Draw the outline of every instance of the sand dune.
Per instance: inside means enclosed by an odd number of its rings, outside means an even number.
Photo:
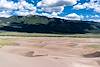
[[[90,42],[92,44],[97,43],[95,44],[99,43],[99,41],[100,39],[96,39],[95,41],[92,39],[91,38],[87,40],[83,38],[83,39],[64,38],[59,39],[57,38],[45,38],[41,37],[43,38],[21,38],[15,39],[15,41],[18,45],[5,46],[1,48],[0,49],[0,67],[100,67],[100,56],[99,56],[100,54],[99,49],[97,49],[86,47],[87,46],[86,44],[87,42],[90,46]],[[11,38],[9,39],[14,39],[12,38]],[[90,56],[92,55],[93,57]]]

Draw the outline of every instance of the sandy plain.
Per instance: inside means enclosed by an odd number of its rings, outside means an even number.
[[[2,41],[6,41],[4,42],[8,41],[9,45],[3,46],[0,48],[0,67],[100,67],[100,38],[80,38],[58,37],[0,37],[1,42]],[[12,42],[14,43],[11,43]]]

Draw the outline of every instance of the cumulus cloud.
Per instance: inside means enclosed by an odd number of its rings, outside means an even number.
[[[94,9],[95,12],[100,13],[100,5]]]
[[[6,17],[6,14],[8,16],[8,13],[10,14],[11,12],[9,12],[9,11],[13,11],[13,13],[15,12],[17,15],[28,15],[29,14],[29,15],[32,14],[36,12],[36,7],[33,4],[26,2],[26,0],[21,0],[15,3],[14,1],[11,1],[11,0],[10,1],[9,0],[0,0],[0,10],[3,10],[3,14],[2,11],[0,11],[1,12],[2,16],[5,16]],[[8,12],[7,11],[8,11]],[[17,13],[16,12],[17,12]],[[5,14],[4,14],[5,13]],[[10,15],[9,16],[10,16]]]
[[[5,9],[17,9],[17,3],[16,5],[13,1],[1,0],[0,1],[0,8]]]
[[[94,15],[89,18],[100,18],[100,16],[98,15]]]
[[[33,10],[37,8],[34,6],[34,5],[29,3],[24,0],[20,1],[17,3],[18,10],[19,9],[20,11],[20,9]]]
[[[35,12],[34,11],[24,10],[19,10],[21,11],[16,11],[15,12],[14,11],[15,15],[23,16],[34,15],[35,15]]]
[[[37,7],[39,7],[45,12],[53,14],[57,14],[55,15],[62,13],[64,9],[65,6],[71,6],[77,3],[77,0],[43,0],[37,3]]]
[[[56,18],[59,17],[55,14],[51,14],[45,13],[38,14],[40,13],[36,13],[35,15],[44,16],[51,18],[56,17]]]
[[[37,6],[42,7],[51,7],[62,6],[66,6],[64,5],[69,6],[76,4],[77,2],[77,0],[44,0],[40,1],[37,5]]]
[[[91,16],[87,15],[84,17],[89,21],[91,21],[100,22],[100,16],[96,14],[94,15],[89,15]]]
[[[64,8],[63,6],[58,6],[60,7],[54,7],[42,8],[43,11],[49,13],[54,13],[55,12],[57,14],[63,13],[61,12],[65,9]]]
[[[84,9],[90,4],[86,3],[83,4],[80,3],[78,4],[74,6],[73,5],[73,9],[80,10],[80,9]]]
[[[66,17],[66,19],[71,20],[82,20],[84,17],[81,15],[80,17],[79,15],[75,13],[70,13],[72,14],[68,14]]]
[[[73,9],[79,10],[82,9],[93,9],[95,12],[100,13],[100,0],[90,0],[90,2],[87,2],[82,4],[78,4],[73,7]]]
[[[100,22],[100,19],[89,19],[89,21]]]
[[[10,11],[1,11],[0,13],[0,17],[4,17],[9,18],[7,17],[13,16],[8,12]]]

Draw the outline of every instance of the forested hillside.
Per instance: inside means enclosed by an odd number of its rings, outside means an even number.
[[[49,18],[44,16],[40,16],[34,15],[36,16],[14,16],[7,18],[5,18],[1,17],[0,20],[0,30],[3,31],[1,30],[6,31],[11,31],[24,32],[35,33],[33,32],[38,33],[63,33],[70,34],[85,33],[100,33],[100,23],[98,22],[86,21],[72,20],[68,20],[57,18]]]

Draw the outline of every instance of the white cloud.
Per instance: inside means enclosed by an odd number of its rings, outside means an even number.
[[[22,10],[18,11],[15,11],[15,14],[21,16],[33,15],[35,15],[34,11]]]
[[[23,0],[17,3],[17,5],[18,9],[21,10],[22,9],[33,10],[35,6],[29,3],[24,0]]]
[[[73,9],[79,10],[82,9],[93,9],[95,12],[100,13],[100,0],[90,0],[90,2],[87,2],[83,4],[78,4],[74,6],[73,5]]]
[[[4,17],[9,18],[7,17],[13,16],[8,12],[10,11],[3,11],[1,12],[0,13],[0,17]]]
[[[44,13],[40,13],[42,14],[37,13],[34,15],[45,16],[51,18],[58,18],[65,19],[65,17],[62,17],[58,16],[54,11],[52,14]]]
[[[45,13],[40,13],[42,14],[36,13],[36,15],[43,16],[45,16],[50,18],[57,17],[52,15],[51,14]]]
[[[88,7],[88,4],[86,3],[82,4],[80,3],[78,4],[74,6],[73,5],[73,9],[79,10],[80,9],[85,9],[87,5]]]
[[[17,4],[16,4],[12,1],[2,0],[0,0],[0,8],[7,9],[17,9],[16,5],[17,6]]]
[[[9,11],[13,11],[14,10],[15,12],[17,12],[16,14],[18,15],[24,15],[25,17],[26,15],[34,15],[35,12],[36,12],[37,8],[33,4],[26,2],[26,0],[21,0],[19,2],[16,2],[16,3],[12,1],[9,1],[9,0],[0,0],[0,9],[4,11],[2,14],[2,11],[1,12],[2,15],[1,16],[5,16],[6,17],[6,15],[11,16],[7,14],[10,13]],[[7,12],[8,11],[8,12]]]
[[[98,15],[95,15],[91,16],[91,18],[100,18],[100,16]]]
[[[59,14],[63,12],[61,11],[63,11],[65,6],[71,6],[77,3],[77,0],[43,0],[37,3],[37,7],[39,7],[43,10],[42,11],[53,14],[56,13],[54,14]]]
[[[94,9],[95,12],[100,13],[100,5]]]
[[[50,7],[63,6],[69,6],[73,5],[77,3],[77,0],[44,0],[40,1],[37,5],[39,7]]]
[[[59,15],[55,12],[54,12],[50,15],[55,16]]]
[[[89,21],[100,22],[100,19],[89,19]]]
[[[63,5],[62,7],[60,6],[58,7],[54,7],[42,8],[43,11],[49,13],[54,13],[55,12],[57,14],[63,13],[62,12],[64,9]]]
[[[100,22],[100,16],[96,14],[94,15],[88,16],[90,15],[88,15],[84,17],[89,21],[91,21]]]
[[[72,14],[68,14],[66,17],[66,19],[71,20],[82,20],[84,17],[82,15],[80,16],[75,13],[70,13]]]

